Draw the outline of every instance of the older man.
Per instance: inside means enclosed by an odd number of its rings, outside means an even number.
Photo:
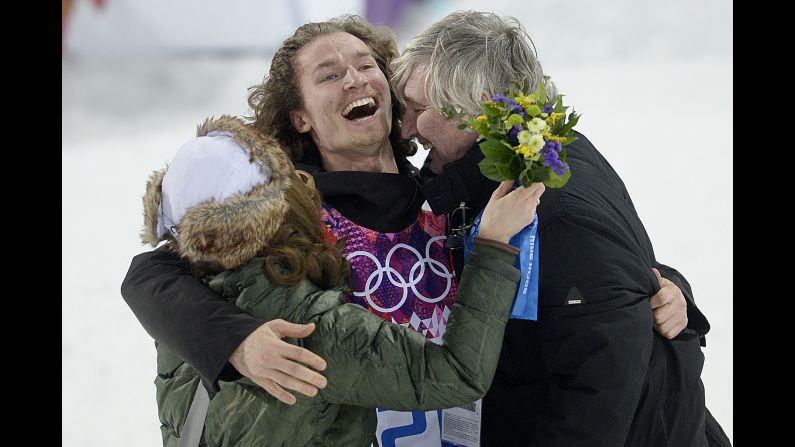
[[[445,218],[420,209],[425,199],[419,187],[416,169],[405,159],[416,148],[400,136],[400,107],[388,85],[389,63],[397,54],[393,39],[379,36],[356,17],[304,25],[275,54],[266,81],[252,89],[249,102],[256,115],[252,125],[263,133],[274,135],[291,154],[297,166],[311,173],[324,199],[323,214],[332,240],[346,238],[345,254],[353,268],[353,291],[348,298],[384,318],[416,329],[432,340],[441,340],[457,286],[451,255],[443,245],[447,227]],[[220,381],[245,375],[287,404],[296,399],[285,388],[313,397],[324,378],[299,363],[322,370],[323,360],[279,340],[281,336],[304,337],[310,329],[292,326],[285,321],[265,322],[254,319],[218,297],[193,278],[187,265],[163,250],[136,255],[122,286],[123,296],[150,335],[198,369],[212,395]],[[438,413],[415,412],[379,412],[379,442],[387,446],[402,437],[416,445],[437,446],[441,444]],[[678,289],[670,284],[655,297],[662,302],[685,302]],[[677,319],[685,318],[681,307]]]
[[[495,382],[484,399],[481,442],[485,446],[527,445],[538,446],[683,446],[728,445],[728,440],[706,410],[700,375],[703,363],[701,350],[709,325],[693,301],[688,282],[675,270],[657,263],[648,237],[620,178],[605,159],[581,133],[566,149],[572,177],[563,189],[548,189],[539,207],[539,320],[509,320]],[[532,87],[544,82],[551,99],[555,89],[543,72],[525,31],[515,19],[473,11],[452,13],[411,40],[400,57],[393,62],[393,83],[406,105],[402,136],[414,137],[430,151],[423,172],[423,191],[435,213],[451,213],[464,206],[471,217],[478,213],[498,184],[482,176],[477,165],[483,156],[477,147],[475,134],[457,128],[458,120],[448,120],[440,111],[449,108],[469,117],[478,114],[481,100],[506,91],[519,79]],[[686,293],[689,318],[674,313],[675,300],[667,304],[649,296],[673,282]]]

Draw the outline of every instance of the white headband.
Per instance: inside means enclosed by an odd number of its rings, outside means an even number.
[[[204,136],[193,138],[181,147],[168,167],[162,182],[162,192],[160,210],[157,227],[157,237],[161,238],[167,231],[178,240],[178,226],[187,211],[198,204],[214,199],[221,202],[232,196],[250,191],[255,185],[267,183],[271,174],[269,169],[265,168],[257,161],[251,161],[249,152],[238,144],[229,133],[214,131]]]

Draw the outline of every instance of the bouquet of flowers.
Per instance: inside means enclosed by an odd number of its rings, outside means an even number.
[[[495,181],[518,180],[525,188],[534,182],[543,182],[547,187],[559,188],[565,185],[571,176],[564,146],[576,140],[571,130],[577,123],[580,116],[572,111],[567,117],[561,94],[548,101],[543,83],[532,93],[527,92],[528,86],[517,83],[516,90],[512,89],[506,96],[495,94],[492,100],[481,103],[483,113],[474,118],[466,118],[459,127],[473,130],[485,138],[478,144],[486,157],[479,164],[482,174]]]
[[[526,187],[535,182],[542,182],[549,188],[561,188],[567,183],[571,175],[564,146],[576,140],[572,131],[580,116],[572,111],[567,117],[561,94],[548,101],[543,83],[531,94],[527,86],[517,83],[516,88],[511,90],[507,95],[495,94],[492,100],[480,103],[483,113],[474,118],[465,118],[459,128],[474,130],[483,137],[479,145],[485,157],[479,164],[481,172],[494,181],[512,180]],[[518,292],[510,315],[512,319],[536,320],[538,309],[538,216],[536,215],[532,223],[523,229],[510,240],[510,244],[518,248],[520,253],[515,264],[522,274]],[[474,221],[465,244],[465,257],[473,247],[472,239],[479,231],[481,212]],[[448,118],[455,115],[447,110]]]

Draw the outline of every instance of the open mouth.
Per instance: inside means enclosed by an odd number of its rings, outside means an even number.
[[[342,113],[342,116],[347,119],[353,121],[360,121],[368,118],[375,114],[378,109],[378,105],[373,97],[366,98],[363,98],[352,102],[346,106]]]

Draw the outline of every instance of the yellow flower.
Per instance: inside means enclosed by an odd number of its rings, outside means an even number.
[[[535,98],[525,96],[524,93],[520,93],[515,99],[515,102],[526,111],[531,105],[535,104]]]
[[[536,162],[540,156],[540,150],[532,148],[530,146],[523,144],[519,144],[521,145],[515,147],[514,152],[521,155],[526,159],[529,158]]]
[[[561,144],[566,139],[563,137],[551,134],[549,131],[545,131],[541,133],[541,134],[545,140],[549,141],[551,140],[561,142]]]
[[[549,126],[552,126],[559,119],[565,116],[565,113],[559,112],[552,112],[549,117],[546,118],[546,121]]]
[[[488,119],[487,118],[485,115],[480,115],[476,117],[476,120],[481,123],[486,123]]]

